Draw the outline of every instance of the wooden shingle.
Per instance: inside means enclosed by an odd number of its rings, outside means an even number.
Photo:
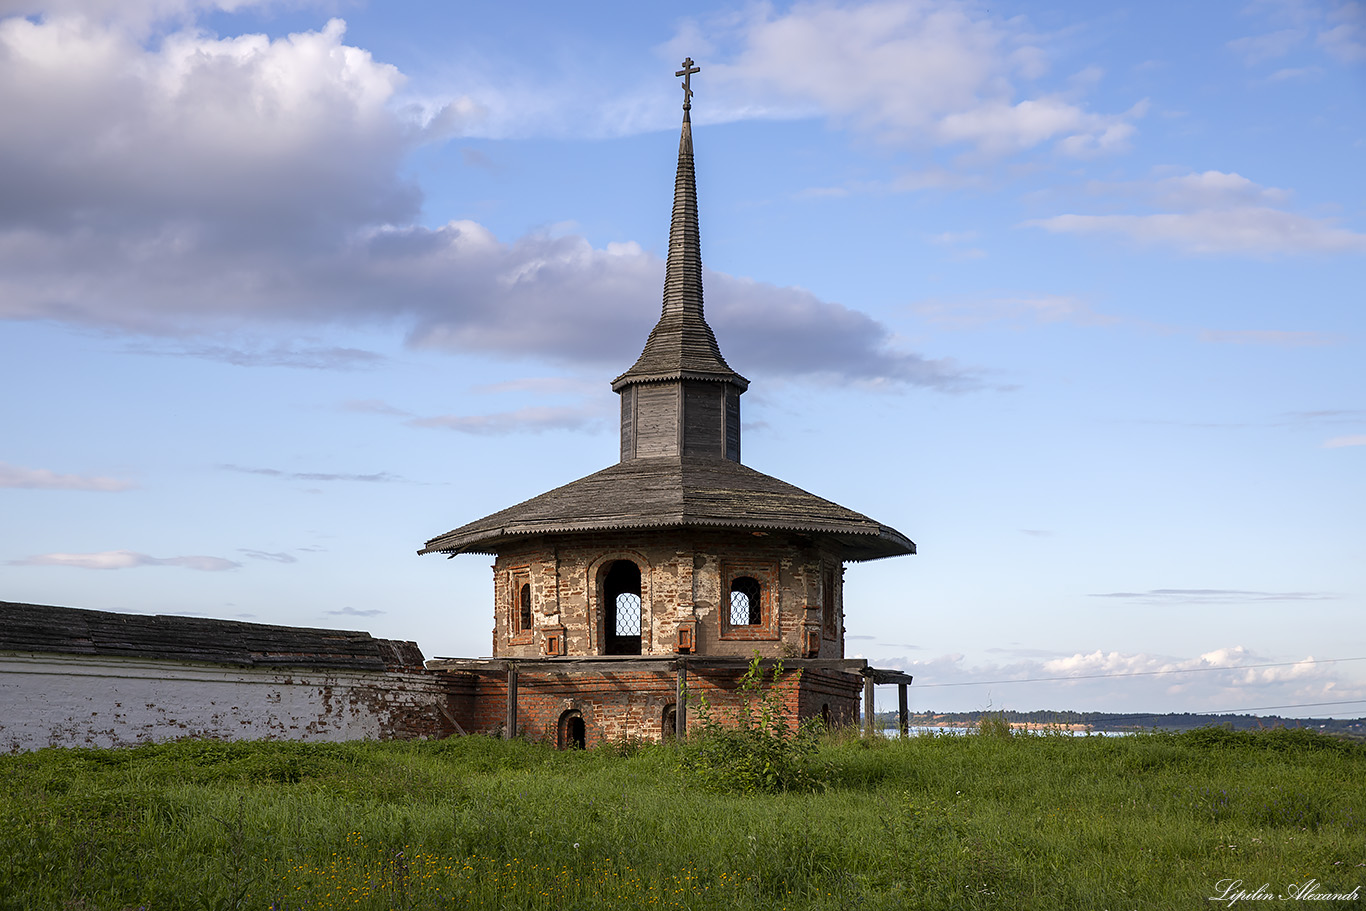
[[[499,547],[525,536],[636,528],[705,527],[751,530],[782,530],[806,533],[833,540],[851,561],[914,553],[916,545],[900,533],[866,516],[736,462],[724,459],[648,458],[623,462],[430,539],[419,553],[496,553]]]
[[[376,639],[367,632],[291,627],[183,616],[130,614],[0,601],[0,651],[189,661],[244,666],[322,667],[377,671],[395,667],[421,667],[424,659],[415,642]]]

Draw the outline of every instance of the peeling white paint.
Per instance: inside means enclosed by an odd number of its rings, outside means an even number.
[[[445,692],[434,678],[420,673],[277,667],[241,667],[148,659],[88,657],[56,654],[0,652],[0,751],[18,752],[50,747],[116,747],[188,737],[230,740],[281,739],[300,741],[334,741],[437,735]]]

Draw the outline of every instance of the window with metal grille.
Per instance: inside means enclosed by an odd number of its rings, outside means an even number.
[[[639,636],[641,632],[641,597],[637,594],[623,593],[616,596],[615,629],[615,636]]]
[[[731,626],[759,625],[763,622],[762,613],[762,588],[757,580],[748,576],[742,576],[734,579],[731,584],[730,599],[730,622]]]
[[[616,560],[607,566],[602,582],[604,645],[605,653],[611,655],[638,655],[642,653],[642,605],[641,570],[636,564],[628,560]]]

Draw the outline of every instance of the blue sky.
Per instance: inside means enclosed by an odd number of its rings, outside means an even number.
[[[489,653],[492,589],[487,557],[416,558],[425,539],[613,463],[617,444],[610,380],[633,362],[659,309],[681,96],[673,71],[694,57],[694,122],[708,315],[729,362],[753,382],[745,401],[745,463],[891,524],[918,542],[918,556],[852,566],[846,575],[849,652],[914,672],[917,709],[1238,710],[1348,716],[1366,713],[1366,418],[1363,298],[1366,272],[1366,7],[1356,2],[691,4],[393,4],[168,0],[0,0],[0,376],[0,597],[16,601],[346,628],[417,640],[428,656]]]

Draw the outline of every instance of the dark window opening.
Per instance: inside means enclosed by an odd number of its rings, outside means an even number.
[[[560,719],[559,732],[559,749],[586,749],[586,728],[584,720],[579,710],[571,709],[563,714]]]
[[[822,723],[825,728],[829,729],[831,724],[831,715],[829,705],[828,703],[823,703],[821,707],[821,711],[820,715]]]
[[[642,622],[641,577],[640,569],[632,561],[618,560],[611,564],[604,578],[603,588],[605,652],[610,655],[638,655],[642,653]]]
[[[520,621],[519,632],[525,632],[530,630],[532,626],[532,604],[531,587],[529,583],[525,583],[521,586],[519,599],[520,601]]]
[[[675,739],[677,731],[677,715],[676,704],[671,703],[664,708],[662,716],[662,740],[667,741]]]
[[[760,583],[752,577],[742,576],[733,580],[730,589],[730,622],[731,626],[762,625],[762,591]]]
[[[826,568],[823,573],[822,586],[822,613],[823,625],[827,638],[837,638],[836,618],[835,573],[832,568]]]

